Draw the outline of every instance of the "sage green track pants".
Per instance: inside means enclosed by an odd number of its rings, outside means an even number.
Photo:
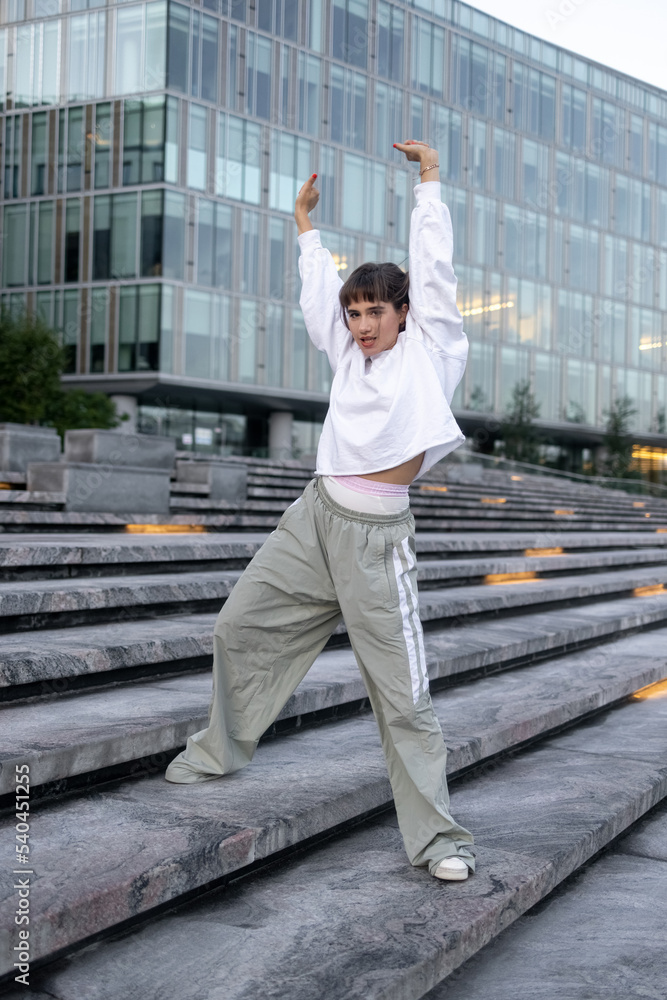
[[[250,762],[262,734],[269,728],[343,617],[380,732],[401,832],[410,862],[434,870],[443,858],[458,854],[474,872],[473,836],[451,818],[446,777],[446,747],[430,698],[418,604],[413,517],[409,510],[395,515],[370,515],[349,510],[332,501],[320,479],[314,479],[281,519],[278,526],[247,567],[218,616],[214,632],[213,690],[208,728],[190,737],[185,750],[168,767],[167,778],[177,782],[203,781],[238,770]]]

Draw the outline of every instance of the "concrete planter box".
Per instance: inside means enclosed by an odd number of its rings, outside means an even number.
[[[241,463],[218,461],[198,461],[176,460],[176,477],[178,482],[192,484],[205,485],[209,487],[209,499],[214,500],[225,500],[235,502],[241,502],[247,500],[247,466]]]
[[[41,427],[12,423],[1,423],[0,428],[0,470],[8,472],[25,472],[30,462],[51,462],[58,461],[61,449],[59,436],[54,428]]]
[[[65,511],[117,513],[169,513],[170,491],[170,470],[110,464],[61,462],[57,463],[38,463],[28,466],[27,490],[65,493]]]
[[[119,433],[115,431],[92,429],[66,430],[64,461],[72,463],[99,463],[116,467],[140,467],[144,469],[153,469],[172,470],[175,458],[176,444],[174,438],[152,435]]]

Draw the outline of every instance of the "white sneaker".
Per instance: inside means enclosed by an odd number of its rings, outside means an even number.
[[[469,872],[469,868],[466,862],[459,857],[453,856],[445,858],[441,861],[433,873],[436,878],[447,880],[465,880],[468,876]]]

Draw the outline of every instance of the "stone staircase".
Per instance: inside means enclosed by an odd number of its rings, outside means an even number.
[[[213,625],[217,611],[266,534],[258,525],[231,530],[154,534],[127,533],[122,518],[94,533],[91,524],[30,523],[31,532],[0,534],[0,746],[3,843],[14,843],[14,764],[30,764],[31,986],[9,996],[120,1000],[135,995],[158,1000],[281,998],[412,998],[449,995],[465,962],[513,923],[661,803],[667,795],[667,698],[644,697],[641,690],[667,678],[667,504],[602,490],[572,490],[568,515],[553,515],[564,496],[561,483],[486,479],[478,484],[433,478],[413,490],[420,572],[420,604],[433,700],[448,746],[452,811],[475,834],[478,871],[464,883],[440,883],[407,863],[391,806],[391,794],[375,723],[342,625],[260,744],[252,767],[217,781],[184,787],[166,784],[163,769],[189,735],[206,725]],[[249,501],[284,509],[307,481],[307,471],[258,463],[249,477]],[[12,927],[17,894],[9,881],[2,891],[2,926]],[[3,938],[0,971],[11,988],[14,936]]]

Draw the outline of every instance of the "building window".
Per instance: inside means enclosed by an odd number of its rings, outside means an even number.
[[[106,38],[105,37],[106,15],[103,11],[70,18],[65,21],[69,30],[67,100],[72,101],[93,99],[104,96]]]
[[[190,289],[186,289],[184,297],[184,375],[192,377],[206,379],[227,380],[229,376],[230,323],[229,319],[230,303],[229,298],[218,294]]]
[[[385,196],[387,187],[385,166],[352,154],[345,153],[343,160],[343,227],[367,233],[380,238],[385,238]]]
[[[533,277],[546,277],[547,217],[528,210],[505,204],[503,229],[504,237],[503,257],[505,269]]]
[[[332,7],[332,53],[333,57],[361,68],[366,68],[367,60],[368,14],[368,0],[333,0]]]
[[[630,114],[630,121],[628,131],[628,140],[627,161],[628,169],[635,174],[642,175],[644,172],[644,126],[643,119],[638,115]]]
[[[269,225],[269,298],[280,300],[285,298],[285,272],[286,268],[285,253],[285,223],[282,218],[270,217]]]
[[[81,207],[79,198],[67,199],[65,212],[64,255],[64,282],[76,282],[80,280],[80,225]]]
[[[298,14],[299,0],[256,0],[257,8],[257,27],[273,35],[278,35],[296,42],[298,35]]]
[[[78,288],[64,291],[55,291],[55,309],[56,317],[61,316],[60,320],[56,319],[56,328],[61,331],[61,340],[65,355],[64,373],[74,373],[77,369],[77,359],[80,330],[80,293]]]
[[[379,0],[377,10],[377,60],[376,69],[378,74],[397,83],[403,83],[403,54],[405,31],[405,15],[402,9],[383,0]]]
[[[163,277],[184,281],[185,253],[186,213],[186,196],[172,191],[165,191],[164,196],[163,267]]]
[[[415,15],[412,25],[411,82],[413,88],[433,95],[443,97],[445,36],[444,29]]]
[[[134,101],[124,101],[123,185],[130,185],[158,182],[164,180],[165,132],[165,97],[160,97]],[[108,159],[106,172],[108,175]]]
[[[513,98],[513,123],[516,128],[553,141],[555,132],[555,78],[519,63],[514,62]]]
[[[159,190],[143,191],[141,197],[141,230],[140,239],[141,277],[153,277],[161,275],[162,271],[163,206],[163,192]]]
[[[109,288],[93,288],[90,293],[90,300],[89,369],[91,373],[101,373],[105,371],[107,346],[107,319],[109,307]]]
[[[478,340],[472,340],[470,344],[470,365],[467,377],[467,381],[470,388],[468,408],[474,410],[488,413],[493,411],[495,398],[495,357],[496,349],[494,344]]]
[[[523,201],[544,211],[548,209],[549,175],[549,150],[545,145],[523,138],[522,143],[522,189]]]
[[[468,180],[471,186],[484,190],[486,186],[487,164],[487,124],[482,121],[471,119],[469,125]]]
[[[61,20],[40,24],[22,25],[17,28],[15,61],[16,69],[15,93],[14,95],[15,107],[57,103],[59,98],[59,59]],[[0,96],[0,107],[4,107],[4,97],[6,89],[6,31],[0,31],[0,85],[2,89]]]
[[[615,181],[616,185],[614,200],[614,228],[617,233],[647,242],[650,240],[650,225],[651,195],[650,185],[624,175],[618,174]]]
[[[662,185],[667,187],[667,128],[649,121],[648,173],[648,177]]]
[[[206,190],[207,182],[208,132],[208,112],[206,108],[190,103],[189,112],[189,130],[187,157],[187,186],[201,190]]]
[[[375,137],[374,150],[376,155],[385,159],[389,159],[393,151],[393,143],[402,139],[403,133],[403,91],[376,80],[375,87],[375,97],[373,121],[375,130]],[[431,141],[435,143],[433,137]]]
[[[299,51],[298,56],[298,130],[316,137],[320,134],[321,125],[322,64],[319,58]]]
[[[94,185],[96,189],[110,187],[111,183],[111,172],[110,174],[112,139],[113,128],[110,103],[96,104],[95,113],[94,152]]]
[[[271,115],[271,103],[272,59],[273,47],[270,40],[253,32],[248,31],[246,37],[246,64],[245,97],[244,111],[248,114],[268,120]]]
[[[151,3],[117,8],[116,16],[115,81],[113,93],[121,95],[139,93],[164,89],[166,79],[167,27],[167,9],[166,0]],[[172,18],[176,19],[178,10],[185,10],[179,5],[170,3],[169,60],[172,56]],[[170,71],[170,86],[174,86]]]
[[[476,193],[473,198],[473,218],[472,261],[479,264],[492,266],[496,265],[496,254],[497,208],[495,200]]]
[[[242,272],[240,284],[241,291],[247,293],[255,295],[259,293],[259,277],[261,272],[260,263],[260,248],[259,235],[260,219],[259,214],[251,210],[244,210],[242,214],[242,231],[241,235],[242,249]]]
[[[274,131],[272,135],[271,164],[269,190],[269,208],[293,214],[296,195],[311,171],[312,153],[310,141],[282,132]]]
[[[349,148],[365,150],[367,143],[366,116],[366,106],[367,80],[366,76],[332,64],[331,68],[330,87],[329,121],[332,141],[341,143]]]
[[[569,285],[573,288],[596,293],[598,289],[599,257],[599,234],[595,231],[571,224],[569,234]]]
[[[193,11],[192,15],[190,65],[190,93],[195,97],[217,103],[218,97],[218,79],[219,21],[206,15]],[[182,56],[177,66],[187,67],[187,60]],[[181,45],[187,45],[187,40],[182,38]],[[186,17],[181,19],[185,23]]]
[[[589,155],[605,164],[620,167],[624,167],[624,120],[625,114],[618,106],[594,97],[593,102],[592,131]]]
[[[22,152],[23,115],[13,115],[5,118],[5,125],[4,132],[5,136],[4,149],[4,199],[18,198],[21,194],[20,187]]]
[[[444,175],[452,182],[460,182],[462,178],[462,117],[460,113],[443,107],[431,101],[430,118],[430,143],[438,147],[441,170],[444,164]]]
[[[261,128],[257,124],[220,112],[218,116],[218,129],[216,163],[216,194],[259,205],[261,198]]]
[[[230,206],[198,198],[197,259],[197,282],[201,285],[222,287],[227,289],[231,288],[232,270],[232,232],[232,210]]]
[[[494,159],[492,177],[492,186],[495,193],[509,200],[515,200],[515,172],[516,150],[516,138],[515,134],[494,126],[493,133],[493,155]]]
[[[4,210],[3,251],[3,287],[9,287],[22,286],[26,284],[27,234],[28,208],[27,204],[7,205]],[[10,247],[12,252],[7,252]]]
[[[30,191],[31,195],[44,195],[46,190],[46,176],[48,152],[48,121],[46,112],[41,112],[32,115],[31,158],[31,184]]]
[[[561,90],[561,130],[562,144],[572,150],[583,153],[586,147],[587,96],[585,92],[563,82]]]
[[[257,379],[257,338],[258,328],[260,324],[261,308],[258,302],[252,300],[242,299],[240,303],[240,312],[237,330],[238,381],[244,383],[255,383]]]
[[[275,303],[270,303],[265,306],[263,318],[264,334],[264,350],[263,354],[265,361],[264,367],[260,372],[264,377],[257,380],[269,385],[276,386],[283,386],[283,340],[284,312],[283,307]]]
[[[160,285],[145,284],[137,286],[121,286],[120,291],[118,341],[118,371],[158,370],[159,366],[160,294]]]
[[[298,390],[307,390],[309,381],[309,347],[310,343],[302,313],[300,309],[292,309],[292,318],[291,359],[291,387]]]
[[[500,54],[491,52],[486,47],[455,34],[452,37],[452,60],[451,87],[452,101],[477,114],[487,117],[492,117],[501,122],[505,121],[506,89],[506,58]]]

